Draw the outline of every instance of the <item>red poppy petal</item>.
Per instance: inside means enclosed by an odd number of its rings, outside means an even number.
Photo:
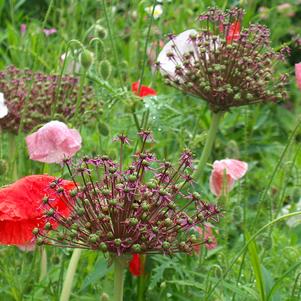
[[[16,245],[29,243],[34,237],[32,231],[34,227],[43,226],[45,222],[43,218],[43,211],[42,198],[49,193],[49,184],[56,178],[45,175],[34,175],[25,177],[10,185],[1,189],[0,190],[0,243],[5,244],[12,244]],[[64,202],[55,195],[50,196],[54,199],[52,204],[63,216],[68,216],[70,211]],[[74,184],[69,181],[63,181],[62,185],[66,190],[70,190],[74,188]]]
[[[143,265],[142,267],[140,256],[139,254],[133,254],[132,260],[130,261],[129,268],[130,271],[133,276],[141,276],[144,272]]]
[[[139,81],[137,82],[132,83],[132,92],[139,96],[143,98],[143,97],[150,96],[156,96],[157,94],[155,90],[147,86],[143,85],[141,85],[139,95],[138,92],[140,83]]]
[[[147,86],[143,86],[142,84],[139,95],[141,97],[152,96],[156,96],[157,94],[155,90]]]

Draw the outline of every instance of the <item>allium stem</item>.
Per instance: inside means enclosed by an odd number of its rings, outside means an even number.
[[[208,161],[210,155],[212,151],[212,149],[216,136],[216,134],[218,130],[219,123],[223,115],[223,112],[219,112],[215,113],[213,111],[212,115],[212,119],[211,122],[206,141],[205,145],[203,149],[201,157],[196,170],[193,176],[196,180],[198,177],[201,181],[205,166]]]
[[[114,259],[114,266],[115,270],[114,277],[114,297],[113,301],[123,301],[124,281],[124,272],[126,265],[126,259],[122,256],[116,256]]]
[[[41,281],[46,277],[47,273],[47,255],[45,247],[41,247],[41,260],[40,265],[41,263],[40,270],[40,278],[39,280]]]
[[[81,253],[81,249],[74,249],[73,253],[70,260],[68,268],[66,273],[65,278],[63,285],[62,292],[60,297],[60,301],[68,301],[70,297],[74,277],[76,270],[80,257]]]

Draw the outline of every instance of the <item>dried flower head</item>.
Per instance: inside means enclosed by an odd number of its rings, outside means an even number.
[[[141,135],[142,145],[140,151],[134,155],[134,161],[125,169],[121,158],[120,163],[116,163],[106,156],[91,159],[86,157],[76,164],[66,160],[65,164],[77,188],[69,192],[62,187],[60,178],[53,182],[49,188],[50,194],[54,192],[71,209],[71,214],[68,218],[60,215],[52,205],[52,200],[46,196],[44,200],[45,216],[48,220],[44,228],[34,228],[34,233],[37,237],[37,243],[65,247],[98,250],[118,255],[144,253],[155,253],[172,254],[176,252],[183,252],[192,253],[195,246],[208,243],[206,238],[196,235],[195,226],[202,226],[207,222],[217,221],[219,217],[219,211],[216,206],[203,201],[198,193],[189,191],[191,187],[191,178],[188,174],[191,169],[191,153],[187,150],[181,157],[176,168],[169,162],[159,162],[152,153],[148,152],[145,147],[150,135]],[[61,226],[57,229],[53,229],[51,225],[55,222]],[[122,155],[122,148],[125,144],[120,140]]]
[[[72,118],[75,113],[77,100],[79,96],[79,79],[72,76],[64,76],[50,75],[39,72],[34,72],[30,70],[20,70],[13,66],[9,66],[4,70],[0,72],[0,90],[4,95],[8,109],[8,113],[4,118],[0,119],[0,128],[14,133],[18,132],[22,118],[22,129],[26,132],[30,131],[38,125],[43,124],[55,118],[63,121]],[[83,123],[89,122],[101,109],[101,103],[95,101],[95,95],[91,86],[86,86],[83,90],[81,98],[81,102],[79,110],[80,122]]]
[[[176,36],[171,35],[170,40],[164,47],[158,57],[156,65],[164,76],[167,83],[189,93],[199,97],[207,101],[210,107],[214,112],[225,111],[232,107],[265,102],[273,102],[285,98],[286,94],[282,77],[275,75],[275,62],[283,60],[283,52],[277,53],[270,47],[270,33],[267,27],[257,24],[251,24],[245,28],[241,28],[244,10],[236,8],[223,12],[218,9],[212,8],[198,18],[203,28],[199,31],[191,29]]]

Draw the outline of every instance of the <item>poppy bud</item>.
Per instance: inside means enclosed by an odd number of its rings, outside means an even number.
[[[108,60],[104,60],[100,62],[99,67],[99,71],[101,76],[104,80],[108,80],[110,78],[112,71],[112,67],[109,61]]]
[[[101,301],[109,301],[110,299],[109,300],[109,295],[105,293],[102,293],[100,300]]]
[[[96,24],[94,28],[95,30],[95,32],[100,39],[105,39],[107,36],[107,30],[102,26],[98,24]]]
[[[90,69],[89,68],[92,64],[94,60],[94,54],[90,51],[86,49],[84,49],[80,56],[80,62],[82,66],[86,69]]]

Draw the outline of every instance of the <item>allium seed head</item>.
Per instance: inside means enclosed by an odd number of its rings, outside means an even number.
[[[70,208],[71,214],[67,217],[60,215],[52,205],[51,198],[44,198],[43,205],[45,209],[46,226],[34,231],[40,243],[64,247],[90,249],[119,255],[137,253],[155,253],[172,254],[178,252],[192,253],[195,246],[208,243],[203,237],[198,238],[190,232],[196,227],[202,227],[205,223],[219,220],[219,211],[216,206],[203,201],[198,193],[192,191],[191,176],[192,155],[187,149],[181,156],[176,167],[169,162],[159,162],[151,153],[146,150],[147,141],[152,137],[151,131],[143,131],[138,134],[142,141],[142,145],[138,153],[134,154],[134,160],[128,167],[124,167],[121,159],[118,164],[105,155],[90,159],[86,157],[78,162],[65,161],[65,165],[70,174],[76,188],[68,192],[62,187],[60,179],[51,183],[49,187],[50,196],[54,194],[59,198]],[[121,148],[120,154],[123,155],[122,148],[125,136],[119,136]],[[61,227],[54,229],[51,224],[57,224]]]
[[[277,53],[270,47],[270,32],[267,27],[257,24],[251,24],[245,28],[241,28],[244,11],[238,8],[231,9],[224,12],[218,9],[212,8],[198,18],[202,26],[200,31],[189,29],[176,36],[169,36],[170,41],[166,44],[159,55],[156,65],[164,77],[167,84],[171,85],[183,91],[201,98],[208,102],[211,110],[215,112],[228,110],[233,107],[265,102],[273,102],[283,99],[286,95],[281,77],[275,74],[275,63],[283,60],[285,55],[290,54],[287,46]]]
[[[29,70],[20,70],[13,66],[9,66],[4,70],[0,72],[0,90],[4,95],[8,109],[8,113],[4,118],[0,118],[0,128],[14,133],[18,132],[22,117],[23,131],[28,132],[37,126],[52,120],[54,115],[56,119],[67,120],[73,117],[75,113],[77,100],[79,93],[79,78],[64,75],[63,77],[36,72]],[[86,86],[83,90],[79,112],[80,120],[80,124],[88,122],[101,111],[101,105],[95,101],[95,94],[90,86]]]

